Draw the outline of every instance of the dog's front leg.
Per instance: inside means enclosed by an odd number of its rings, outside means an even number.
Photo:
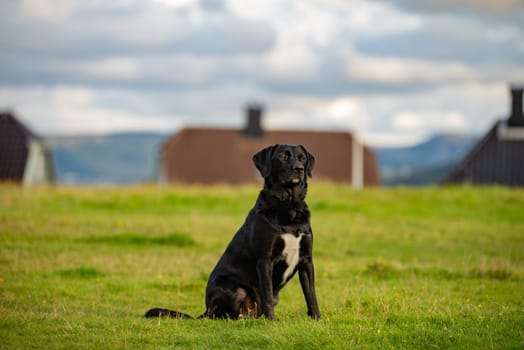
[[[272,266],[270,258],[260,258],[257,263],[257,270],[260,290],[261,306],[262,313],[270,320],[276,320],[275,316],[274,311],[275,302],[273,296],[272,271]]]
[[[308,258],[299,265],[299,278],[302,289],[306,302],[308,310],[308,315],[315,319],[320,319],[320,313],[319,309],[315,290],[314,271],[314,267],[311,259]]]

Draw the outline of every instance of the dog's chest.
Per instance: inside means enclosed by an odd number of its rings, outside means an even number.
[[[285,283],[293,273],[298,264],[300,256],[300,242],[304,234],[300,233],[296,235],[289,233],[283,233],[280,237],[283,243],[283,248],[281,254],[287,266],[283,272],[281,283]]]

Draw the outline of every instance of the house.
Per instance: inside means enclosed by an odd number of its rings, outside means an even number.
[[[514,87],[510,89],[512,98],[510,118],[497,121],[487,133],[456,166],[444,180],[444,183],[497,184],[511,186],[524,186],[524,120],[522,100],[523,88]]]
[[[54,182],[54,168],[51,154],[43,143],[41,139],[34,134],[21,123],[9,112],[0,112],[0,181],[12,181],[19,182],[25,185],[33,185]]]
[[[239,184],[261,181],[260,175],[252,163],[252,156],[260,150],[273,144],[303,144],[316,158],[313,176],[317,179],[349,184],[357,188],[379,185],[380,181],[378,166],[373,151],[364,145],[349,132],[270,130],[264,130],[261,125],[262,111],[261,106],[249,106],[246,115],[247,123],[244,129],[196,128],[185,128],[168,139],[163,145],[160,151],[157,178],[159,183],[174,182],[208,184],[216,183]]]

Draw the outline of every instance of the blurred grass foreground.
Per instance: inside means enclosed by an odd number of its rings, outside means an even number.
[[[317,291],[323,320],[316,322],[306,316],[305,305],[297,277],[283,290],[276,312],[280,321],[272,323],[263,319],[234,321],[146,319],[141,316],[151,306],[169,307],[195,315],[204,312],[204,293],[207,276],[254,202],[258,191],[257,187],[152,187],[97,188],[43,187],[28,189],[6,184],[0,186],[0,343],[2,348],[121,348],[125,347],[252,348],[402,348],[524,349],[524,190],[495,187],[469,187],[370,189],[355,191],[347,187],[312,182],[308,199],[315,238],[314,254]]]

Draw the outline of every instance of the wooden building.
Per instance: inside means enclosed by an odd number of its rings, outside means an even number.
[[[380,184],[378,165],[373,151],[364,145],[348,132],[269,130],[264,130],[261,126],[262,108],[255,106],[247,109],[247,122],[244,129],[196,128],[185,128],[168,139],[160,150],[157,180],[162,183],[171,182],[210,184],[215,183],[238,184],[262,181],[260,175],[252,163],[252,156],[260,150],[273,144],[303,144],[316,158],[313,174],[315,179],[346,183],[358,188],[365,186],[375,186]]]
[[[25,185],[33,185],[52,182],[54,181],[54,168],[51,154],[40,138],[35,135],[21,123],[10,113],[0,113],[0,181],[13,181],[21,183]]]
[[[511,94],[512,98],[510,118],[497,121],[487,133],[457,165],[445,179],[444,183],[496,184],[511,186],[524,186],[524,120],[522,100],[523,88],[511,88]]]

